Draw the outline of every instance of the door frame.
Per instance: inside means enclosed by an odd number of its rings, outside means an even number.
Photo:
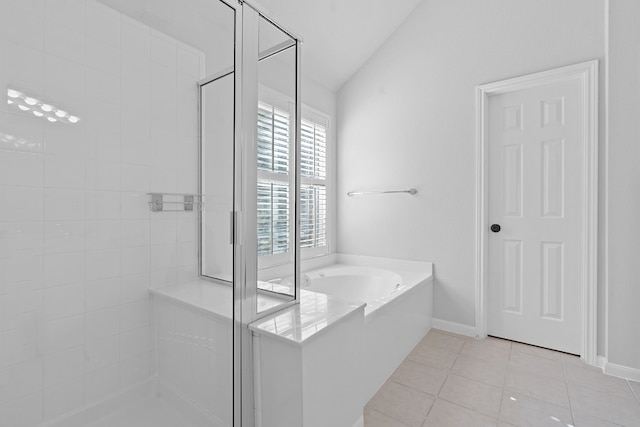
[[[476,270],[476,337],[481,339],[487,337],[488,301],[488,235],[489,229],[488,206],[488,146],[489,142],[488,127],[489,114],[488,105],[490,96],[531,88],[542,85],[576,80],[580,81],[584,104],[582,113],[583,123],[583,137],[582,192],[583,204],[581,209],[583,220],[581,231],[581,276],[582,280],[581,323],[581,347],[580,356],[588,364],[595,365],[597,350],[597,269],[598,191],[598,60],[590,61],[478,86],[476,90]]]

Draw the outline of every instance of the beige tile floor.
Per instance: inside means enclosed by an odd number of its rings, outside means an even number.
[[[479,340],[431,329],[365,407],[365,427],[483,427],[488,426],[511,427],[579,427],[640,426],[640,383],[604,375],[601,370],[584,364],[579,358],[554,351],[494,338]]]

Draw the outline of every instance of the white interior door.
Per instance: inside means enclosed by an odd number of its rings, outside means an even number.
[[[581,347],[582,314],[581,237],[583,194],[582,178],[584,125],[583,112],[585,105],[579,79],[556,83],[494,95],[489,98],[488,147],[488,219],[492,227],[488,237],[488,334],[579,355]],[[501,226],[499,232],[493,224]]]

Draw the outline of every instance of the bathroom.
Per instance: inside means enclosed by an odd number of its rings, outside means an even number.
[[[399,1],[187,0],[0,0],[0,89],[7,99],[0,104],[0,427],[71,426],[340,426],[525,425],[539,415],[569,425],[640,425],[640,337],[633,325],[640,324],[636,302],[640,300],[640,231],[633,225],[640,214],[638,154],[640,7],[635,0],[403,0]],[[492,241],[508,234],[510,218],[492,219],[484,199],[491,172],[483,158],[485,107],[523,79],[545,78],[570,75],[584,105],[584,181],[563,212],[583,200],[581,270],[584,285],[572,306],[578,319],[571,347],[498,333],[492,324],[489,256]],[[553,348],[579,357],[526,346],[517,341]],[[569,247],[557,259],[571,263]],[[547,385],[535,383],[532,372],[545,378]],[[549,257],[561,252],[548,244]]]

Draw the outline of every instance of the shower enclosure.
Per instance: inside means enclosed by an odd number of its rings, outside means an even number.
[[[8,0],[0,2],[0,87],[6,95],[0,106],[0,427],[71,426],[253,426],[253,364],[249,323],[299,301],[298,152],[300,121],[300,40],[277,24],[249,2],[232,0]]]

